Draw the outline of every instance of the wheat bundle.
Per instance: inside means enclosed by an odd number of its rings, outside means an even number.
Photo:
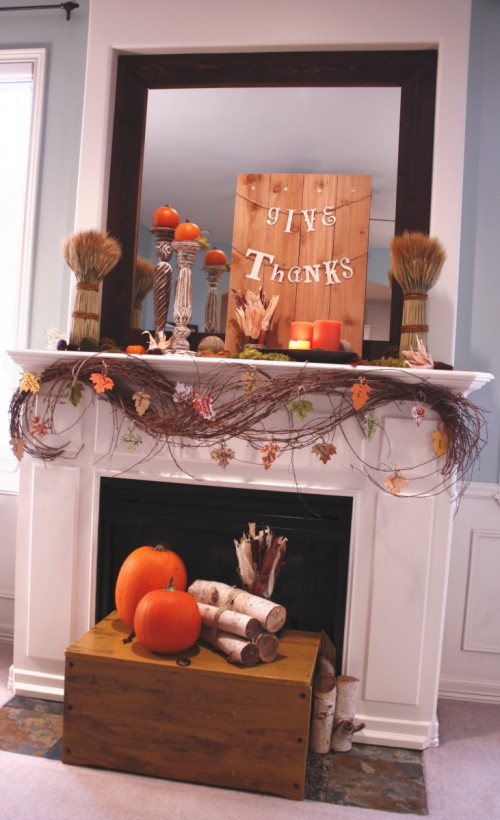
[[[133,327],[142,328],[142,307],[144,299],[153,289],[154,284],[155,268],[151,261],[137,256],[136,263],[134,285]]]
[[[121,247],[117,240],[102,232],[92,230],[71,234],[63,243],[63,257],[75,275],[77,282],[75,300],[70,331],[70,343],[79,344],[82,338],[87,337],[98,339],[99,329],[99,287],[102,280],[117,264],[121,256]]]
[[[400,346],[400,350],[407,350],[417,346],[418,338],[427,350],[428,331],[427,316],[427,293],[435,284],[441,272],[446,256],[445,250],[438,239],[419,232],[406,232],[394,237],[391,244],[391,274],[403,290],[403,311]]]

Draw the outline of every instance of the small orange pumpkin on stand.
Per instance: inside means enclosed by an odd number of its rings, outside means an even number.
[[[134,622],[134,632],[139,642],[149,651],[165,654],[178,653],[190,649],[197,641],[201,632],[201,615],[196,601],[188,592],[177,590],[171,581],[166,588],[150,591],[140,600],[135,611]]]
[[[185,565],[180,556],[162,545],[155,546],[142,546],[132,551],[123,562],[118,574],[115,587],[115,603],[119,616],[128,626],[133,627],[136,608],[140,601],[148,592],[166,587],[172,579],[177,590],[185,590],[187,583],[187,573]]]
[[[188,220],[182,222],[175,228],[174,239],[177,241],[195,241],[201,234],[201,230],[198,225]]]
[[[204,262],[205,266],[221,266],[226,265],[227,259],[226,254],[221,250],[215,247],[205,253]]]
[[[180,221],[180,216],[176,209],[167,204],[156,209],[153,215],[153,227],[169,228],[174,229],[176,228]]]

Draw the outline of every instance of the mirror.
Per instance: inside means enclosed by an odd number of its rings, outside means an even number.
[[[148,101],[152,112],[155,107],[153,90],[163,88],[172,89],[167,112],[172,134],[182,130],[183,117],[187,119],[185,90],[193,91],[200,116],[195,130],[202,136],[207,126],[205,119],[207,104],[217,89],[231,89],[228,93],[239,94],[242,88],[251,90],[252,94],[291,93],[313,98],[317,93],[341,87],[343,91],[382,87],[399,94],[401,103],[399,123],[395,227],[391,233],[408,229],[428,231],[429,226],[436,61],[436,51],[410,52],[342,52],[182,55],[140,55],[119,57],[111,165],[107,230],[122,241],[123,254],[119,266],[104,280],[101,313],[101,334],[120,340],[127,339],[131,326],[134,262],[138,249],[142,181],[149,173],[143,160]],[[392,290],[390,342],[398,345],[401,320],[402,300],[397,284]],[[290,126],[300,119],[300,99],[293,103]],[[279,145],[270,121],[268,125],[270,144]],[[227,161],[227,154],[221,149],[218,159],[220,167]],[[181,171],[189,178],[188,158],[186,150],[186,162]],[[168,178],[168,171],[162,170],[162,185]],[[244,125],[240,121],[241,139],[244,143]],[[219,198],[214,196],[214,212],[218,209]],[[336,160],[324,159],[327,168]],[[193,215],[183,213],[182,218],[196,219]],[[310,139],[314,137],[314,124],[306,123],[312,129]],[[219,239],[210,235],[209,240],[217,244]],[[361,165],[367,158],[359,157],[357,165]],[[360,166],[348,170],[362,172]],[[163,196],[154,206],[162,204]]]
[[[391,239],[394,233],[401,92],[398,87],[360,88],[322,88],[256,88],[166,89],[149,91],[145,136],[138,248],[139,256],[156,261],[155,241],[150,231],[154,210],[167,202],[178,209],[183,219],[188,218],[202,226],[212,246],[217,246],[231,259],[237,173],[357,173],[371,176],[372,186],[365,324],[371,326],[372,338],[389,340],[390,294],[388,274]],[[200,252],[194,261],[192,283],[192,325],[203,332],[205,306],[208,293],[206,276],[202,269],[204,254]],[[151,291],[143,302],[142,327],[154,328],[153,295]],[[218,285],[219,299],[229,290],[229,276],[227,272]],[[226,323],[224,315],[216,331],[224,333]],[[172,112],[183,111],[171,128]],[[168,318],[173,320],[173,297]]]

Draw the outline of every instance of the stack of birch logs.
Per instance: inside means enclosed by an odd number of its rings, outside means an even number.
[[[310,741],[310,750],[317,754],[325,754],[330,751],[345,752],[352,748],[352,738],[354,733],[364,728],[365,724],[354,722],[358,694],[359,680],[351,676],[336,676],[336,656],[335,647],[326,633],[322,632],[316,672],[314,680],[314,691]]]
[[[201,637],[224,654],[229,662],[241,664],[245,666],[254,666],[260,661],[266,663],[272,662],[277,657],[279,642],[276,633],[285,625],[286,611],[285,607],[248,592],[220,582],[201,580],[196,580],[189,586],[188,591],[197,602],[202,619]]]

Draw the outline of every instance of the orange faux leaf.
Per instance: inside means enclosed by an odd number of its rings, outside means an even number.
[[[396,472],[391,474],[384,482],[384,486],[394,495],[399,495],[401,491],[408,485],[408,480],[402,476],[401,476],[397,470]]]
[[[316,455],[320,460],[324,465],[331,459],[332,455],[336,454],[336,447],[332,444],[324,442],[319,442],[312,447],[312,453]]]
[[[352,385],[351,389],[353,405],[356,410],[360,410],[366,403],[368,399],[368,396],[372,389],[369,384],[367,384],[364,377],[360,377],[359,381]]]
[[[440,426],[432,435],[433,443],[433,447],[437,455],[440,457],[445,455],[448,449],[449,438],[447,433],[443,426]]]
[[[110,390],[114,387],[114,383],[112,379],[102,374],[96,373],[92,373],[89,378],[92,383],[93,383],[95,392],[101,394],[108,390]]]
[[[262,460],[265,471],[271,468],[272,464],[276,459],[279,452],[279,446],[274,443],[264,444],[260,449],[262,456]]]

